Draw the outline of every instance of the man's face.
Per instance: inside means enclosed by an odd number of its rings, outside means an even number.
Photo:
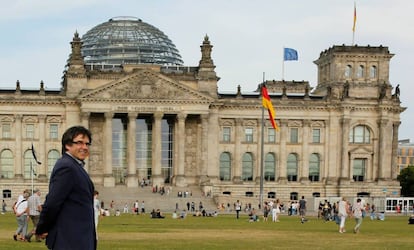
[[[84,135],[80,134],[74,138],[72,142],[72,145],[66,145],[67,152],[71,154],[71,155],[79,160],[83,161],[84,160],[89,156],[89,151],[90,141],[88,137]]]

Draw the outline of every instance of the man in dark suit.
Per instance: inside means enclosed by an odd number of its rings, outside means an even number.
[[[46,244],[49,249],[58,250],[95,250],[97,245],[94,218],[94,209],[93,204],[94,186],[89,176],[83,167],[84,161],[89,155],[89,147],[92,141],[91,132],[86,128],[79,126],[68,128],[62,137],[62,156],[56,163],[53,169],[50,180],[49,191],[41,212],[39,222],[36,228],[36,235],[46,239]]]

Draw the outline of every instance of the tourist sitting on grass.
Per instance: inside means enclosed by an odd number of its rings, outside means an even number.
[[[177,219],[178,217],[177,213],[175,210],[172,214],[172,219]]]
[[[151,213],[151,218],[165,218],[160,211],[160,209],[155,210],[154,208]]]
[[[249,214],[249,222],[254,222],[258,221],[258,217],[254,208],[252,208],[251,212]]]
[[[184,219],[186,216],[186,211],[183,209],[180,215],[180,219]]]

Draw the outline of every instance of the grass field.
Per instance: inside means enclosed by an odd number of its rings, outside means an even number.
[[[408,225],[408,216],[388,216],[385,221],[372,221],[368,218],[364,219],[360,234],[355,234],[351,231],[355,223],[353,219],[348,219],[346,225],[347,233],[339,234],[337,225],[333,222],[324,222],[314,217],[310,217],[308,222],[301,224],[299,218],[295,216],[281,216],[280,221],[275,223],[270,221],[248,222],[248,217],[244,214],[238,221],[234,215],[220,215],[216,217],[195,217],[189,216],[184,219],[172,219],[168,213],[165,219],[150,219],[148,215],[122,215],[118,217],[102,217],[98,229],[99,238],[98,245],[99,250],[143,249],[148,250],[156,249],[161,250],[183,250],[187,249],[206,250],[227,249],[225,250],[242,249],[304,249],[308,250],[319,249],[346,249],[350,250],[359,249],[414,249],[414,225]],[[17,227],[14,214],[0,215],[0,249],[4,250],[13,249],[46,249],[44,243],[30,242],[16,242],[11,238]]]

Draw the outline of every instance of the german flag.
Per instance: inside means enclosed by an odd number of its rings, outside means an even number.
[[[354,1],[354,13],[353,22],[353,26],[352,31],[355,32],[356,26],[357,16],[356,9],[356,5]]]
[[[269,118],[273,128],[279,131],[279,127],[277,125],[275,121],[275,115],[276,115],[272,104],[270,98],[268,94],[267,88],[263,85],[262,88],[262,106],[268,110]]]

